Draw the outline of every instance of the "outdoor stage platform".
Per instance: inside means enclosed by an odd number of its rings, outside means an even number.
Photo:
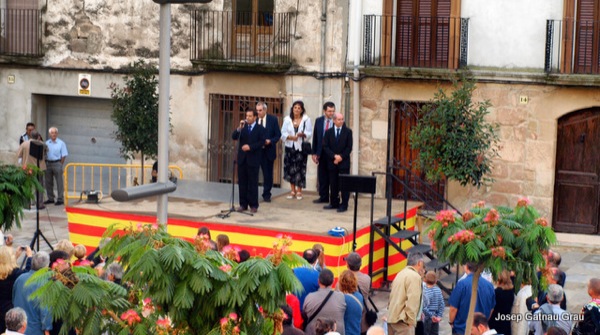
[[[213,240],[220,234],[228,234],[231,243],[249,251],[252,256],[262,255],[266,256],[270,251],[277,235],[284,234],[291,236],[293,243],[290,250],[300,253],[318,243],[324,245],[327,267],[331,269],[336,277],[346,268],[344,258],[352,249],[354,200],[351,195],[349,210],[344,213],[323,209],[323,204],[315,204],[311,202],[318,197],[315,192],[304,192],[304,200],[286,199],[288,190],[273,189],[272,203],[260,202],[259,212],[252,216],[234,212],[229,217],[223,218],[218,217],[222,210],[228,210],[231,206],[230,202],[231,184],[225,184],[180,180],[177,191],[169,195],[168,210],[168,233],[187,240],[192,240],[201,226],[209,227]],[[73,244],[83,244],[91,251],[97,246],[106,228],[115,223],[126,227],[140,223],[156,223],[156,198],[151,198],[130,202],[120,203],[106,197],[97,204],[70,201],[66,209],[69,227],[70,238]],[[371,196],[359,195],[357,217],[356,250],[363,258],[363,272],[368,273],[371,208]],[[405,266],[404,257],[393,248],[389,248],[389,281]],[[383,266],[384,246],[383,240],[376,234],[374,245],[374,271]],[[408,202],[407,229],[415,229],[416,214],[420,203]],[[374,219],[384,217],[386,210],[386,199],[375,199],[373,214]],[[402,217],[404,209],[404,201],[393,200],[392,205],[392,215]],[[327,234],[330,229],[339,226],[348,231],[344,237],[334,237]],[[373,277],[373,286],[378,288],[381,283],[382,276]],[[402,245],[404,250],[411,246],[410,241],[404,241]],[[234,205],[237,206],[237,188]]]

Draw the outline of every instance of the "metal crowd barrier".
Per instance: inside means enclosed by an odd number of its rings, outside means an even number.
[[[70,199],[82,199],[83,195],[94,191],[96,192],[100,191],[105,196],[109,196],[113,190],[133,186],[150,183],[151,177],[152,165],[130,164],[107,164],[85,163],[68,163],[64,170],[64,175],[65,205],[68,205]],[[183,179],[183,173],[181,168],[175,165],[169,165],[169,174],[179,179]],[[142,183],[142,168],[144,171],[144,179]]]

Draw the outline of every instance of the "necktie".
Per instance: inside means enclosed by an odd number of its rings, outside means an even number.
[[[337,128],[336,131],[336,140],[339,138],[340,128]]]
[[[249,134],[252,130],[252,126],[250,125],[249,124],[247,130],[248,128],[248,132]]]
[[[263,125],[263,120],[261,117],[259,120],[259,125],[263,126],[261,125]]]
[[[326,124],[325,131],[327,131],[330,127],[330,120],[328,119],[326,119]]]

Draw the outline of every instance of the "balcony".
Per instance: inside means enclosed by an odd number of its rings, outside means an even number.
[[[10,9],[0,8],[0,62],[9,63],[25,63],[23,64],[39,63],[42,56],[41,47],[42,26],[41,21],[41,11],[36,9]]]
[[[365,15],[364,19],[361,64],[365,66],[388,67],[424,68],[435,69],[449,69],[454,70],[467,65],[468,38],[468,18],[432,17],[425,17]]]
[[[544,69],[546,73],[593,75],[600,75],[600,21],[592,21],[582,20],[567,19],[563,20],[547,20],[546,31],[546,39],[545,60]]]
[[[193,11],[191,17],[191,60],[193,64],[212,69],[238,71],[285,72],[292,66],[291,49],[291,13],[257,12],[205,11]]]

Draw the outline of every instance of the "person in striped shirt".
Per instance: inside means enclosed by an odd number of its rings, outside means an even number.
[[[439,335],[439,324],[442,319],[445,306],[443,296],[441,290],[437,285],[437,274],[433,271],[428,271],[425,275],[424,280],[426,284],[423,291],[424,299],[430,302],[423,308],[424,320],[423,322],[424,326],[424,335]]]

